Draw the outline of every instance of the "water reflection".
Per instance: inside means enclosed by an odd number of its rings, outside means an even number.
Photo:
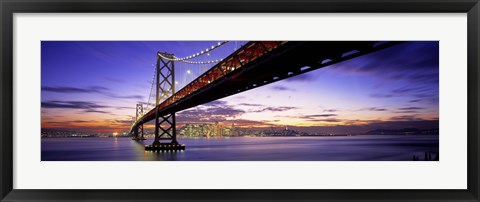
[[[152,142],[147,142],[144,140],[133,140],[131,141],[135,150],[135,152],[141,153],[143,154],[141,158],[135,160],[160,160],[158,161],[167,160],[178,160],[178,157],[181,156],[184,151],[145,151],[144,147]]]
[[[63,161],[139,161],[163,161],[168,160],[179,161],[274,161],[410,161],[414,160],[413,156],[422,157],[418,160],[422,160],[425,153],[433,160],[438,153],[438,136],[375,136],[330,137],[258,137],[248,138],[242,137],[215,139],[206,139],[202,138],[194,139],[179,139],[179,142],[186,145],[186,151],[172,151],[156,152],[144,150],[144,144],[149,144],[154,140],[135,141],[128,138],[52,138],[42,139],[42,161],[58,160]]]

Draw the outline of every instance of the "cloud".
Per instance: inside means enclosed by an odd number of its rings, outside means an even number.
[[[438,102],[438,83],[437,81],[436,85],[430,85],[420,84],[418,85],[414,84],[410,84],[410,86],[406,86],[392,90],[386,93],[382,93],[370,94],[370,97],[383,99],[381,98],[403,97],[409,97],[414,98],[411,102],[417,102],[421,100],[415,98],[426,98],[427,100],[431,100],[434,102]]]
[[[71,126],[73,124],[90,123],[97,122],[94,120],[87,121],[85,120],[74,120],[70,121],[48,121],[45,123],[60,125],[67,126]]]
[[[292,107],[283,106],[279,107],[268,107],[258,110],[254,110],[250,112],[269,112],[267,111],[274,112],[278,112],[287,111],[293,109],[297,109],[297,107]]]
[[[111,113],[109,112],[101,109],[111,108],[110,106],[100,105],[92,102],[78,101],[45,101],[41,103],[41,107],[43,108],[47,108],[68,109],[78,109],[83,111],[81,112],[94,113]]]
[[[135,107],[115,107],[115,108],[120,110],[125,109],[135,109]]]
[[[242,100],[248,98],[246,96],[242,96],[237,94],[238,95],[233,95],[229,98],[233,99]]]
[[[370,75],[385,80],[385,82],[400,80],[408,81],[413,88],[398,89],[394,90],[393,94],[406,93],[411,90],[418,90],[418,87],[427,86],[431,88],[438,85],[439,79],[439,41],[412,41],[407,42],[375,52],[371,53],[366,56],[356,58],[333,65],[325,71],[333,71],[336,73],[340,73],[358,75]]]
[[[328,123],[342,122],[342,121],[341,119],[329,118],[327,119],[314,119],[309,121],[320,122],[330,122]]]
[[[301,75],[294,76],[284,80],[284,81],[289,82],[311,82],[317,79],[317,78],[310,74],[299,74]]]
[[[81,120],[74,120],[70,122],[80,123],[84,123],[93,122],[93,120],[89,121]]]
[[[316,114],[308,115],[290,116],[283,116],[286,117],[291,118],[304,119],[304,121],[313,122],[322,122],[335,123],[344,122],[348,120],[333,118],[338,116],[338,114],[328,113],[326,114]]]
[[[56,126],[47,126],[49,127],[42,126],[42,131],[54,130],[82,132],[90,132],[94,133],[105,132],[111,132],[120,130],[124,130],[128,129],[128,127],[124,127],[120,128],[117,126],[82,126],[68,125],[69,124],[67,123],[62,123],[61,125],[57,124],[54,125]],[[67,125],[63,125],[66,124],[68,124]]]
[[[148,103],[144,101],[137,102],[139,103],[137,104],[148,105],[149,104],[155,106],[155,100],[150,100],[150,103]],[[154,97],[153,99],[155,99]]]
[[[407,110],[403,111],[398,111],[394,112],[397,113],[402,114],[400,113],[408,114],[417,113],[420,111],[412,110]]]
[[[245,113],[245,111],[240,109],[237,109],[229,107],[219,107],[217,108],[211,108],[206,111],[203,112],[203,114],[219,116],[224,116],[231,117],[238,116],[244,113]]]
[[[339,116],[336,114],[328,113],[330,114],[320,114],[308,115],[292,116],[285,116],[291,118],[307,119],[311,120],[314,119],[325,118]]]
[[[193,109],[184,110],[184,111],[177,113],[177,122],[204,122],[223,121],[228,119],[226,118],[233,118],[241,115],[245,113],[245,111],[240,109],[236,109],[230,106],[225,106],[217,105],[214,107],[203,108],[201,107],[197,107]]]
[[[435,129],[439,127],[439,120],[432,120],[410,121],[386,121],[372,120],[364,124],[357,124],[353,123],[344,125],[344,124],[339,125],[323,126],[310,126],[306,127],[296,126],[290,126],[288,127],[297,130],[312,133],[338,133],[340,134],[351,133],[355,134],[367,132],[371,130],[384,129],[400,129],[407,128],[430,129]]]
[[[439,81],[439,76],[438,72],[429,72],[431,73],[415,74],[410,77],[410,79],[412,79],[414,81],[426,83],[438,83]]]
[[[53,121],[49,121],[46,123],[58,125],[65,123],[63,122]]]
[[[390,72],[394,72],[401,73],[421,70],[433,70],[437,69],[438,73],[439,59],[439,41],[411,41],[413,42],[408,42],[369,54],[368,57],[361,57],[344,63],[344,65],[335,65],[335,68],[344,71],[350,71],[364,73],[379,73],[386,69]],[[397,76],[405,76],[402,74],[394,74]],[[341,68],[348,65],[348,68]],[[389,58],[389,60],[385,60],[385,58]]]
[[[234,118],[240,116],[247,112],[243,109],[239,109],[234,106],[228,105],[226,101],[217,100],[194,108],[182,111],[177,114],[177,120],[180,124],[181,122],[188,123],[211,122],[219,121],[220,122],[235,122],[235,124],[240,121],[244,124],[250,123],[250,125],[260,124],[263,125],[270,124],[265,121],[256,121]],[[261,109],[249,111],[248,112],[275,112],[288,111],[286,110],[296,109],[296,107],[279,106],[281,107],[266,107]],[[265,105],[257,104],[245,103],[241,103],[235,106],[247,106],[260,107]]]
[[[106,90],[108,90],[107,88],[99,86],[93,86],[85,88],[67,87],[42,87],[42,91],[54,92],[57,93],[100,93]]]
[[[243,110],[234,108],[234,106],[230,106],[227,101],[220,100],[216,100],[191,108],[187,109],[178,113],[178,114],[182,114],[184,116],[195,116],[198,120],[202,115],[201,119],[208,119],[207,116],[236,116],[244,113],[245,111]]]
[[[304,118],[309,119],[313,118],[324,117],[330,117],[337,116],[337,114],[318,114],[314,115],[306,115],[301,117]]]
[[[336,112],[340,110],[337,109],[324,109],[323,112]]]
[[[100,105],[91,102],[73,101],[46,101],[41,103],[42,108],[55,108],[74,109],[91,109],[104,108],[108,108],[108,106]]]
[[[112,124],[117,125],[121,125],[127,127],[127,126],[130,127],[132,123],[132,119],[111,119],[109,120]]]
[[[253,125],[258,126],[273,126],[275,125],[267,122],[269,121],[259,121],[243,119],[237,119],[233,120],[228,120],[224,121],[225,124],[229,124],[233,123],[236,126],[249,126]]]
[[[402,108],[397,108],[400,110],[420,110],[425,108],[419,107],[404,107]]]
[[[424,92],[428,92],[432,90],[431,87],[432,86],[424,86],[426,85],[419,86],[415,86],[409,85],[411,86],[406,86],[392,90],[391,92],[394,94],[398,94],[413,93]]]
[[[391,93],[398,93],[396,94],[401,93],[399,94],[403,93],[406,93],[418,90],[414,88],[410,88],[404,87],[403,88],[399,88],[391,91],[393,92]]]
[[[276,91],[295,91],[295,90],[284,86],[276,85],[269,88]]]
[[[72,131],[81,132],[109,132],[122,130],[126,130],[130,128],[132,121],[131,119],[127,120],[128,119],[115,119],[93,120],[76,120],[54,121],[47,121],[42,119],[42,129],[56,129]],[[99,123],[105,124],[102,126],[92,126],[92,124]]]
[[[219,100],[214,100],[216,101],[212,101],[202,105],[203,106],[211,106],[226,105],[227,103],[227,101]]]
[[[406,115],[402,116],[394,116],[389,119],[392,121],[421,121],[424,119],[417,118],[416,115]]]
[[[369,107],[371,108],[363,108],[359,110],[361,111],[387,111],[387,109],[383,108]]]
[[[134,99],[143,100],[144,98],[144,96],[138,95],[126,95],[124,96],[112,94],[103,94],[109,97],[123,99]]]
[[[245,106],[251,106],[256,107],[259,106],[257,107],[261,106],[265,106],[261,104],[257,104],[245,103],[241,103],[236,105]]]
[[[144,97],[140,95],[118,95],[110,92],[111,90],[107,88],[100,86],[92,86],[84,88],[72,87],[61,87],[55,86],[57,87],[53,87],[45,86],[47,87],[42,87],[42,91],[58,93],[67,93],[65,94],[80,93],[82,94],[87,93],[94,93],[113,98],[122,99],[144,99]]]
[[[101,113],[107,114],[110,112],[99,110],[88,109],[83,112]]]
[[[371,94],[370,97],[377,98],[390,98],[394,96],[395,95],[389,94],[375,93],[377,94]]]
[[[398,113],[419,113],[420,110],[425,109],[421,107],[401,107],[403,108],[398,108],[399,111],[395,112]]]

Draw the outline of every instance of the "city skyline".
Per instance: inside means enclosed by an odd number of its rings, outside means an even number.
[[[425,129],[438,128],[439,58],[437,41],[426,41],[422,42],[408,42],[307,73],[195,107],[177,113],[177,122],[180,126],[186,123],[206,123],[221,122],[227,125],[233,123],[239,127],[273,127],[289,126],[306,131],[361,132],[381,128],[394,129],[410,127]],[[42,128],[52,128],[96,132],[118,132],[129,129],[135,110],[135,104],[147,102],[151,84],[152,75],[157,51],[166,51],[184,57],[214,45],[219,41],[208,41],[130,42],[42,41]],[[201,74],[208,66],[191,69],[187,66],[178,65],[175,70],[180,88],[193,78],[193,74]],[[225,57],[242,43],[229,42],[224,51],[212,57],[212,60]],[[153,127],[153,124],[146,124],[146,128]]]

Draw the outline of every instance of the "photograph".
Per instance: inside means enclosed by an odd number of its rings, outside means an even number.
[[[41,41],[41,135],[41,161],[413,161],[439,161],[439,41],[240,41],[222,40],[204,41]]]
[[[305,1],[283,0],[240,1],[100,0],[79,1],[51,0],[22,1],[0,0],[1,24],[1,103],[0,201],[169,201],[173,202],[210,201],[262,202],[267,201],[406,201],[480,201],[479,155],[479,40],[480,0],[420,0],[408,1],[386,0]]]

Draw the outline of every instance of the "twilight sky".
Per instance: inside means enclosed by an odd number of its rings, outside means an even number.
[[[356,133],[380,128],[393,129],[409,127],[426,128],[437,128],[439,116],[439,57],[438,50],[439,42],[409,42],[304,74],[215,101],[177,113],[177,123],[212,123],[217,121],[230,126],[232,122],[239,127],[288,127],[308,132]],[[219,41],[110,41],[99,42],[81,41],[43,41],[41,46],[42,112],[42,128],[52,128],[96,132],[120,132],[128,129],[135,113],[135,103],[147,103],[149,97],[157,51],[173,53],[178,57],[186,57],[216,45]],[[188,65],[175,62],[177,90],[207,69],[212,65]],[[225,45],[193,61],[212,60],[223,58],[245,42],[230,42]]]

